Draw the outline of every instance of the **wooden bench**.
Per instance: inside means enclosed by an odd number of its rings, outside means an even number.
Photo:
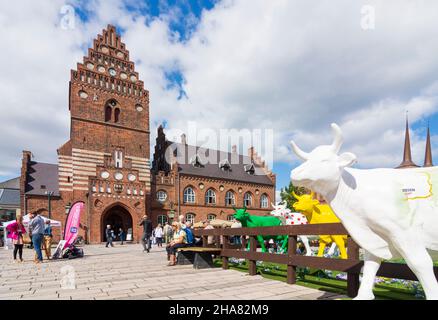
[[[194,247],[185,247],[177,249],[178,254],[177,257],[177,265],[185,265],[192,264],[195,269],[209,268],[213,268],[214,266],[212,255],[220,255],[221,249],[216,248]]]

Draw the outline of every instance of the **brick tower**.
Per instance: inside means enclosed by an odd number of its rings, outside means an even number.
[[[113,25],[109,25],[94,41],[82,63],[77,63],[77,70],[72,70],[69,94],[69,108],[71,116],[70,140],[58,149],[59,167],[59,195],[66,207],[79,200],[86,202],[86,211],[81,223],[87,227],[87,235],[92,243],[105,241],[104,228],[108,224],[117,229],[121,227],[127,231],[131,230],[134,240],[139,240],[138,220],[149,211],[147,199],[150,195],[150,143],[149,120],[149,94],[130,60],[129,53]]]

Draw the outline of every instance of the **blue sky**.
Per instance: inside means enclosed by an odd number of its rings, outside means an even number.
[[[30,149],[38,161],[56,163],[56,149],[69,138],[69,116],[67,102],[69,73],[85,54],[94,37],[109,23],[116,25],[151,96],[151,141],[153,145],[157,126],[165,121],[167,130],[186,128],[188,121],[194,121],[201,127],[214,129],[271,128],[275,132],[273,170],[277,175],[277,190],[288,184],[290,170],[298,164],[287,143],[293,138],[305,150],[331,142],[330,123],[337,122],[345,132],[344,150],[357,153],[360,168],[395,167],[402,157],[405,114],[409,111],[414,162],[423,163],[426,126],[430,123],[434,156],[438,159],[438,43],[434,32],[438,27],[438,22],[433,13],[438,10],[438,4],[415,1],[404,3],[339,0],[336,7],[325,1],[304,2],[298,0],[269,2],[261,0],[174,1],[96,0],[48,0],[43,3],[24,0],[25,4],[12,3],[0,11],[0,31],[5,50],[0,55],[3,60],[14,57],[0,75],[0,95],[4,98],[0,108],[4,122],[0,130],[0,181],[17,176],[20,170],[21,149]],[[59,30],[60,8],[65,4],[73,5],[77,19],[74,30]],[[377,16],[375,30],[364,31],[360,26],[362,4],[374,4]],[[35,85],[35,78],[45,86]]]

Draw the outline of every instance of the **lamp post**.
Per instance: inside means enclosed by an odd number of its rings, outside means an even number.
[[[52,191],[46,191],[45,193],[48,197],[48,218],[51,219],[51,197],[53,196],[54,192]]]

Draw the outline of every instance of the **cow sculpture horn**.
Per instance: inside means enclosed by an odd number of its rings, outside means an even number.
[[[300,199],[300,195],[299,197],[294,191],[292,191],[292,195],[298,200]]]
[[[293,140],[291,140],[290,143],[294,152],[301,160],[306,161],[307,161],[309,157],[309,153],[307,153],[302,150],[297,146]]]
[[[332,123],[331,125],[333,133],[334,133],[334,140],[331,146],[332,146],[333,150],[336,154],[339,152],[341,147],[343,143],[343,139],[342,132],[340,128],[336,123]]]

